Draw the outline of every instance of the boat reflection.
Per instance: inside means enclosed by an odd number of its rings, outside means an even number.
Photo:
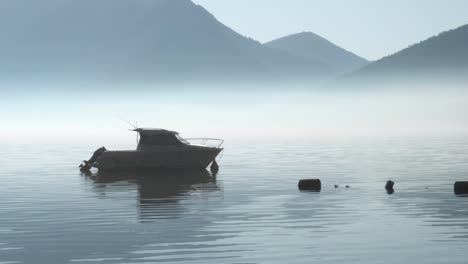
[[[93,181],[93,189],[101,195],[107,197],[109,193],[122,192],[129,193],[133,190],[137,190],[137,200],[139,217],[143,221],[151,221],[159,219],[176,218],[183,214],[186,209],[179,203],[182,201],[202,196],[215,191],[219,191],[220,187],[217,185],[216,176],[205,170],[199,171],[178,171],[156,172],[101,172],[86,176]]]

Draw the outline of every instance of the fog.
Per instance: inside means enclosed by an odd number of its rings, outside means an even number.
[[[1,119],[0,142],[79,142],[83,144],[100,144],[112,147],[135,142],[135,133],[128,131],[132,126],[164,128],[179,131],[184,137],[218,137],[227,139],[248,141],[271,140],[283,141],[333,137],[361,137],[428,136],[432,135],[449,136],[461,135],[468,131],[467,104],[468,94],[462,85],[437,85],[432,87],[425,85],[421,87],[393,87],[393,89],[374,90],[343,87],[339,88],[284,86],[271,87],[233,86],[192,87],[188,85],[167,87],[163,90],[151,90],[151,85],[128,87],[125,92],[116,88],[113,93],[110,87],[87,87],[86,91],[74,86],[65,87],[59,92],[43,87],[16,87],[12,90],[24,90],[37,91],[26,93],[10,93],[0,99],[0,113]]]

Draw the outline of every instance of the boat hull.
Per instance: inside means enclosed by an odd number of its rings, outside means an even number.
[[[211,164],[222,150],[221,148],[215,148],[191,146],[192,147],[162,148],[158,150],[144,151],[109,151],[102,154],[98,159],[95,165],[100,171],[143,171],[166,170],[204,170]]]

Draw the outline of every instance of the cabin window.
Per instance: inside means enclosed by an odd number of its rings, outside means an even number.
[[[140,138],[139,144],[148,145],[178,145],[183,144],[173,135],[167,134],[169,135],[141,135],[141,140]]]

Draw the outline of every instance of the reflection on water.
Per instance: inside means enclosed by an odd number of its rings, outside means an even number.
[[[75,166],[76,162],[89,155],[90,147],[60,146],[3,145],[0,149],[0,161],[4,161],[0,169],[0,263],[104,263],[313,263],[465,263],[468,246],[468,197],[454,196],[453,182],[468,179],[468,138],[444,138],[440,139],[319,140],[286,144],[229,145],[216,178],[208,172],[122,173],[79,175]],[[297,190],[297,181],[304,178],[320,178],[322,182],[322,193],[304,193]],[[385,189],[385,183],[389,180],[395,181],[394,193],[390,196]]]
[[[459,196],[455,196],[451,193],[438,190],[436,186],[415,192],[405,192],[398,195],[389,205],[398,213],[404,216],[423,220],[425,225],[439,227],[449,227],[449,230],[444,230],[441,232],[446,234],[446,237],[437,237],[432,239],[438,240],[453,241],[456,239],[468,239],[468,197]],[[456,228],[449,231],[452,227]]]
[[[100,195],[106,196],[106,192],[112,192],[116,189],[120,188],[124,185],[134,185],[138,192],[138,201],[139,217],[143,220],[149,220],[161,218],[176,218],[183,208],[177,205],[184,196],[199,195],[206,192],[215,191],[220,191],[220,189],[216,184],[216,176],[205,170],[196,170],[194,171],[177,171],[155,172],[102,172],[86,175],[87,178],[93,181],[93,190]]]

